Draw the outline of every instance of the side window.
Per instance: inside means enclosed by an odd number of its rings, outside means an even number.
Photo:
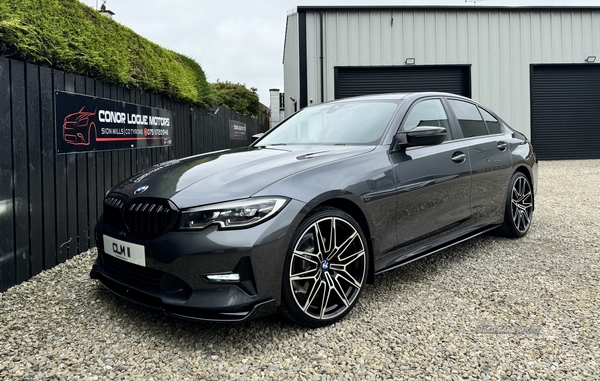
[[[502,129],[500,124],[498,120],[492,115],[480,107],[479,110],[486,124],[490,134],[498,134],[502,132]]]
[[[448,101],[458,120],[462,131],[465,138],[488,135],[488,131],[484,122],[476,106],[470,103],[457,100],[448,100]]]
[[[420,102],[413,106],[405,120],[401,130],[408,131],[418,127],[426,126],[443,127],[447,130],[446,140],[451,140],[451,135],[450,126],[448,118],[440,99],[429,99]]]

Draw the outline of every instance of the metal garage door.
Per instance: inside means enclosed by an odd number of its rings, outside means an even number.
[[[573,64],[569,65],[532,65],[531,88],[532,130],[532,142],[539,159],[553,160],[562,159],[583,159],[600,158],[600,66],[596,64]]]
[[[428,66],[404,66],[382,67],[335,67],[335,98],[338,99],[355,96],[381,93],[427,91],[441,91],[471,97],[470,65],[453,65],[449,66],[435,65]]]

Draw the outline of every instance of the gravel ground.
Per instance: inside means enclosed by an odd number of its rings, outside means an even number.
[[[600,212],[598,190],[600,186],[600,160],[585,161],[541,162],[534,223],[528,236],[519,240],[483,236],[376,278],[376,284],[366,288],[358,305],[344,320],[332,326],[314,330],[298,327],[277,316],[273,316],[239,325],[219,325],[189,322],[166,317],[152,310],[121,300],[87,277],[95,252],[87,252],[0,295],[0,380],[213,380],[234,379],[315,380],[421,379],[426,380],[538,380],[600,380],[599,266],[600,242]]]

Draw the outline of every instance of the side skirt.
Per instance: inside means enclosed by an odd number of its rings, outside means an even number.
[[[410,254],[407,259],[404,260],[382,269],[375,272],[375,276],[395,269],[443,250],[471,239],[475,237],[493,230],[497,228],[500,225],[495,225],[493,226],[484,228],[444,243],[439,246],[435,245],[432,249],[431,245],[419,249]]]

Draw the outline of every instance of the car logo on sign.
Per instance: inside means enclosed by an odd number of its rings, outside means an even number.
[[[134,191],[134,194],[138,194],[142,193],[148,189],[150,187],[147,185],[145,185],[140,187]]]

